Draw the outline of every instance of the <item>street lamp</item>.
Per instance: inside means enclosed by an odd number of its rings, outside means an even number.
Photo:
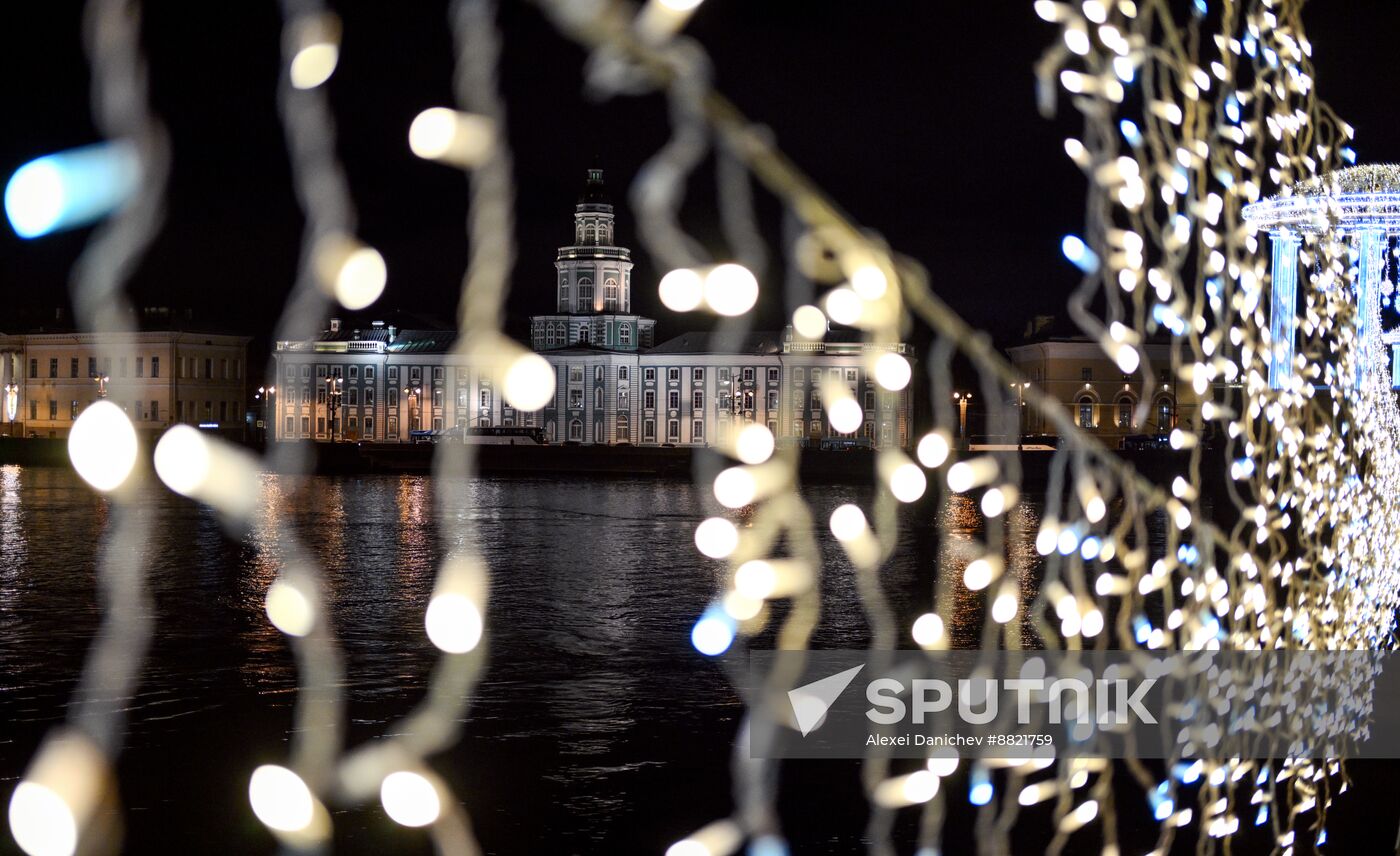
[[[404,388],[403,393],[409,397],[409,426],[410,440],[412,437],[412,432],[418,429],[417,423],[416,406],[419,402],[422,390],[421,386],[412,386]]]
[[[972,397],[971,393],[965,393],[953,392],[953,399],[958,402],[960,413],[959,439],[965,443],[967,435],[966,433],[967,409]]]
[[[341,395],[341,378],[336,376],[327,378],[327,399],[329,423],[329,438],[331,442],[335,441]]]
[[[1011,387],[1017,391],[1018,397],[1018,436],[1017,443],[1018,451],[1022,450],[1022,442],[1025,432],[1025,391],[1029,386],[1029,382],[1024,382],[1020,383],[1012,383]]]
[[[258,387],[258,393],[256,397],[261,400],[263,417],[262,422],[262,426],[263,442],[266,443],[267,433],[267,424],[269,420],[269,411],[272,419],[277,418],[277,413],[275,407],[271,405],[272,400],[276,393],[276,386]],[[275,435],[276,427],[274,422],[273,430]]]

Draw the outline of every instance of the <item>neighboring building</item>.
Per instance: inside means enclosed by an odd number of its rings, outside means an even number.
[[[3,433],[16,436],[65,437],[82,410],[102,396],[122,407],[140,433],[156,434],[176,422],[187,422],[240,439],[244,436],[246,405],[246,373],[248,337],[188,332],[132,332],[107,335],[84,333],[46,333],[0,336],[0,373],[3,377],[4,398],[0,400]]]
[[[737,425],[751,421],[768,425],[777,437],[812,439],[835,436],[821,407],[818,383],[823,374],[846,382],[865,409],[866,420],[858,433],[878,446],[908,446],[911,432],[909,390],[893,394],[877,388],[867,367],[873,351],[907,352],[905,344],[868,345],[853,331],[832,331],[822,343],[795,339],[790,331],[751,334],[733,348],[717,349],[718,337],[692,332],[653,346],[655,320],[631,313],[631,251],[614,245],[614,214],[603,195],[602,172],[590,169],[584,196],[575,209],[574,245],[558,250],[553,313],[530,318],[530,344],[556,368],[555,402],[536,412],[518,412],[506,406],[491,375],[450,355],[454,331],[403,330],[376,321],[366,329],[345,329],[337,320],[315,341],[277,342],[276,396],[272,400],[276,439],[408,441],[413,430],[438,430],[460,426],[520,426],[540,428],[551,442],[700,446],[715,444]]]
[[[1153,389],[1144,391],[1142,369],[1127,375],[1107,356],[1099,344],[1082,335],[1062,334],[1051,319],[1039,318],[1032,324],[1027,343],[1007,349],[1011,360],[1027,381],[1050,395],[1069,411],[1080,428],[1105,440],[1112,447],[1128,435],[1163,435],[1176,426],[1193,427],[1196,423],[1198,400],[1189,385],[1177,385],[1170,366],[1170,346],[1163,342],[1150,342],[1141,347],[1150,363],[1155,379]],[[1023,435],[1054,434],[1054,429],[1037,410],[1021,405]],[[1137,406],[1145,394],[1148,406],[1145,419],[1138,419]],[[1025,400],[1012,389],[1011,398],[1018,403]]]

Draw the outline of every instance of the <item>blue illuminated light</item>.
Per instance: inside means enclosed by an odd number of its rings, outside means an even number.
[[[1232,93],[1227,98],[1225,104],[1225,112],[1228,119],[1234,123],[1238,123],[1241,118],[1241,110],[1236,96]]]
[[[988,804],[994,795],[994,788],[984,767],[980,766],[973,766],[968,799],[972,805],[981,806]]]
[[[1139,615],[1134,617],[1133,621],[1134,631],[1134,637],[1139,644],[1146,644],[1151,635],[1152,627],[1145,617]]]
[[[748,848],[748,856],[789,856],[790,852],[786,841],[777,835],[760,835],[753,839]]]
[[[1142,140],[1139,128],[1135,123],[1127,119],[1122,119],[1119,126],[1121,134],[1130,145],[1137,146],[1141,144]]]
[[[1208,11],[1206,0],[1194,0],[1194,12],[1197,17],[1202,17],[1206,15]]]
[[[1354,164],[1357,158],[1357,153],[1350,147],[1343,147],[1339,149],[1339,154],[1346,162]]]
[[[717,604],[711,604],[693,626],[691,640],[696,650],[707,656],[717,656],[728,650],[734,640],[737,629],[737,622]]]
[[[5,190],[4,203],[7,218],[18,237],[29,239],[93,222],[121,207],[134,194],[139,182],[139,158],[131,144],[117,142],[96,144],[44,156],[24,164],[11,176]]]
[[[1269,813],[1267,805],[1261,805],[1256,816],[1255,823],[1256,826],[1260,826],[1267,822]]]
[[[1061,248],[1065,257],[1087,274],[1094,274],[1099,269],[1099,259],[1096,253],[1086,245],[1084,241],[1075,235],[1066,235],[1062,241]]]

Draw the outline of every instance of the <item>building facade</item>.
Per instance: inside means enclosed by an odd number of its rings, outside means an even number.
[[[247,337],[187,332],[132,332],[112,334],[72,333],[46,333],[0,336],[0,375],[5,388],[0,408],[4,433],[13,436],[66,437],[78,415],[91,403],[103,397],[122,407],[139,433],[156,434],[177,422],[186,422],[239,439],[244,435],[247,410]]]
[[[864,407],[865,421],[855,434],[878,446],[908,446],[911,432],[909,389],[894,394],[876,387],[870,366],[886,350],[907,353],[905,344],[870,345],[852,331],[833,331],[821,342],[799,339],[791,331],[751,334],[740,342],[724,343],[704,333],[688,333],[654,346],[655,320],[631,313],[631,251],[614,243],[614,213],[604,196],[601,170],[590,170],[584,195],[574,210],[574,244],[557,251],[553,312],[530,318],[530,345],[555,368],[555,400],[536,412],[515,411],[503,399],[491,373],[450,354],[455,335],[450,331],[402,330],[376,321],[364,329],[347,329],[335,320],[316,341],[277,342],[275,395],[267,399],[276,439],[409,441],[413,431],[510,425],[537,428],[554,443],[702,446],[717,444],[748,421],[767,425],[777,437],[804,441],[845,436],[832,430],[821,404],[821,380],[844,382]]]
[[[1175,384],[1170,362],[1170,346],[1164,343],[1148,343],[1141,347],[1152,368],[1155,382],[1150,390],[1144,390],[1142,369],[1126,375],[1098,344],[1085,337],[1052,337],[1007,349],[1012,362],[1027,381],[1051,396],[1070,412],[1077,426],[1115,446],[1125,437],[1135,435],[1163,436],[1176,427],[1191,428],[1197,425],[1198,400],[1191,386]],[[1012,389],[1012,396],[1020,405],[1023,435],[1055,434],[1054,429],[1038,412],[1019,403],[1025,400]],[[1143,396],[1148,397],[1145,418],[1137,410]]]

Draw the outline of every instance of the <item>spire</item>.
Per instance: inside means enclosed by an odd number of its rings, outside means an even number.
[[[592,168],[587,171],[587,180],[585,185],[584,192],[579,201],[579,206],[607,206],[606,210],[611,211],[611,206],[607,198],[602,169]]]

